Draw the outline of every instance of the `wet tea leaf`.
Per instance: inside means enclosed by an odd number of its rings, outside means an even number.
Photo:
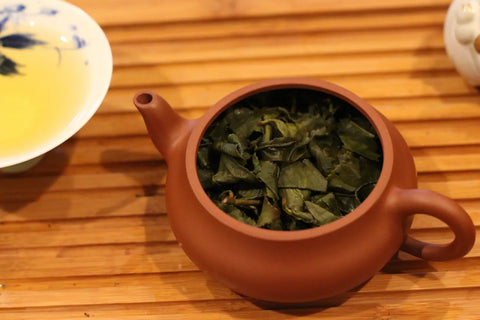
[[[206,168],[210,166],[210,146],[206,145],[207,146],[200,146],[197,153],[197,164],[202,168]]]
[[[220,184],[232,184],[242,182],[255,183],[258,181],[254,175],[237,160],[233,157],[226,154],[222,154],[220,158],[220,162],[218,171],[212,178],[213,182]]]
[[[297,137],[298,131],[297,125],[293,123],[284,122],[284,121],[277,119],[271,119],[260,122],[259,124],[263,125],[270,124],[275,128],[282,137],[295,138]]]
[[[262,207],[260,215],[257,222],[257,227],[263,227],[268,226],[274,230],[282,230],[282,225],[280,217],[281,213],[280,209],[279,209],[272,204],[266,196],[265,198]]]
[[[213,181],[214,172],[212,170],[208,169],[201,168],[197,168],[197,173],[201,184],[204,189],[206,189],[214,187],[215,185]]]
[[[243,160],[247,160],[252,156],[244,150],[247,148],[244,144],[236,134],[229,134],[227,137],[227,141],[218,141],[213,144],[213,148],[218,151]]]
[[[339,189],[348,192],[353,192],[359,187],[361,183],[362,175],[360,171],[360,164],[358,158],[354,157],[350,151],[339,153],[339,162],[327,177],[329,187],[335,189]]]
[[[338,164],[338,154],[341,144],[335,141],[335,137],[327,136],[319,138],[317,137],[311,140],[308,146],[310,152],[312,156],[315,161],[316,165],[322,173],[326,176],[333,170],[336,164]]]
[[[265,193],[263,189],[247,189],[243,190],[238,190],[238,192],[237,193],[239,198],[246,199],[259,199],[264,197]]]
[[[340,211],[339,205],[335,197],[334,193],[330,192],[330,193],[323,195],[317,195],[313,197],[312,197],[311,201],[320,206],[326,209],[332,213],[337,216],[341,216],[342,214],[341,209]]]
[[[376,151],[378,148],[376,140],[375,141],[376,136],[363,128],[353,121],[348,119],[341,119],[338,124],[338,134],[344,145],[344,148],[351,151],[363,156],[368,159],[375,161],[379,161],[380,155]]]
[[[348,194],[336,193],[335,195],[339,208],[342,212],[344,215],[349,213],[355,209],[360,203],[357,198],[354,194]]]
[[[261,132],[261,128],[259,124],[262,114],[258,110],[254,110],[247,108],[239,108],[234,110],[227,115],[226,120],[230,125],[232,132],[236,134],[240,139],[245,140],[254,132]]]
[[[305,206],[305,200],[310,196],[310,191],[306,190],[294,189],[288,188],[290,189],[281,189],[280,193],[282,198],[282,206],[285,212],[295,219],[303,221],[312,225],[315,221],[311,213],[305,212],[303,211]]]
[[[371,192],[375,186],[375,183],[368,183],[364,185],[363,185],[356,190],[355,193],[356,199],[360,202],[364,201],[368,196]]]
[[[243,211],[236,207],[236,206],[229,204],[224,204],[220,203],[216,205],[225,212],[237,220],[253,226],[256,226],[256,222]]]
[[[310,212],[314,219],[314,224],[320,226],[336,220],[340,217],[335,215],[326,209],[312,202],[306,200],[305,204],[308,211],[309,212]]]
[[[327,188],[327,181],[320,172],[308,159],[304,159],[304,160],[292,163],[286,166],[281,169],[278,182],[278,186],[281,188],[290,188],[305,189],[313,191],[319,191],[324,192]]]
[[[256,175],[259,180],[263,182],[268,189],[273,193],[275,199],[279,199],[278,192],[278,187],[277,183],[279,174],[279,169],[278,165],[271,161],[260,161],[259,169]]]

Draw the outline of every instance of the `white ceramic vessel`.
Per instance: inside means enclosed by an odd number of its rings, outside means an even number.
[[[1,0],[0,4],[0,62],[5,61],[6,57],[1,51],[6,52],[5,43],[1,42],[2,38],[14,35],[31,35],[38,39],[42,39],[42,33],[49,29],[55,31],[55,36],[61,39],[63,45],[52,48],[53,54],[58,54],[60,62],[62,53],[78,52],[83,57],[77,61],[88,68],[89,82],[87,89],[81,92],[80,111],[68,125],[56,135],[47,139],[23,152],[6,157],[0,157],[0,172],[21,172],[36,164],[41,156],[56,147],[71,137],[87,123],[97,110],[106,95],[110,84],[112,73],[112,55],[109,43],[104,33],[98,24],[86,13],[76,6],[60,0]],[[15,53],[21,50],[29,50],[19,43],[18,50],[11,44],[8,58],[15,59]],[[28,65],[23,65],[19,62],[23,71],[21,76],[28,76]],[[75,86],[76,78],[66,79],[69,85]],[[2,72],[5,77],[5,63]],[[1,94],[9,94],[9,92],[1,92]],[[54,88],[51,94],[55,94]],[[30,92],[25,92],[26,96]],[[8,106],[0,106],[4,108]]]
[[[447,53],[458,71],[467,82],[473,86],[480,86],[480,0],[454,0],[450,6],[447,13],[444,26],[444,40]]]

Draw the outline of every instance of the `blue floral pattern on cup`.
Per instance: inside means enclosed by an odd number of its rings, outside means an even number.
[[[39,45],[47,45],[47,43],[38,39],[32,33],[8,33],[3,31],[8,24],[19,24],[21,19],[27,17],[34,15],[50,16],[53,17],[59,13],[58,9],[44,7],[35,12],[27,12],[27,5],[22,4],[0,7],[0,76],[6,76],[20,74],[19,69],[21,62],[17,62],[12,58],[2,54],[1,48],[8,48],[22,50],[29,49]],[[52,47],[59,53],[59,63],[61,60],[61,50],[83,49],[87,44],[85,39],[78,35],[76,25],[70,27],[72,43],[75,45],[71,48],[66,48]],[[87,60],[84,64],[88,64]]]

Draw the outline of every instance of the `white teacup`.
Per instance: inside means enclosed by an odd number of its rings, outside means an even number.
[[[61,0],[41,0],[33,1],[3,0],[0,5],[0,172],[19,172],[27,170],[37,163],[42,156],[68,139],[84,126],[97,110],[107,93],[111,80],[113,63],[111,50],[108,40],[99,25],[81,9]]]

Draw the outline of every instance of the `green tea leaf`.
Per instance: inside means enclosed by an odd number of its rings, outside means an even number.
[[[273,106],[275,107],[263,108],[262,113],[262,121],[268,121],[266,120],[276,119],[280,120],[284,122],[293,122],[293,120],[291,114],[287,109],[280,106]]]
[[[315,138],[311,140],[308,146],[311,154],[315,161],[316,165],[325,176],[329,174],[339,162],[338,158],[339,146],[333,137],[327,136],[320,138]]]
[[[271,140],[267,143],[260,143],[259,147],[257,148],[257,152],[261,158],[261,159],[270,161],[279,162],[283,162],[288,161],[293,148],[295,147],[296,142],[293,138],[287,137],[281,137],[279,138],[275,138]]]
[[[301,220],[307,223],[313,224],[315,220],[311,213],[304,212],[304,205],[306,200],[311,193],[307,190],[292,189],[281,189],[280,193],[282,198],[282,207],[287,214],[298,220]]]
[[[206,168],[210,166],[210,146],[206,146],[208,145],[204,146],[200,146],[197,153],[197,164],[202,168]]]
[[[280,196],[282,199],[282,205],[287,205],[290,209],[295,210],[299,210],[299,211],[303,210],[305,200],[309,199],[311,192],[308,190],[304,190],[288,188],[284,188],[286,189],[280,189],[279,194],[280,192]]]
[[[217,173],[212,177],[213,182],[220,184],[232,184],[242,182],[253,183],[257,183],[258,181],[253,173],[252,173],[247,169],[237,160],[233,157],[226,154],[222,154],[220,158],[219,168]]]
[[[359,187],[355,192],[355,196],[359,203],[363,202],[368,196],[371,192],[375,186],[375,183],[368,183]]]
[[[221,117],[217,119],[208,127],[208,129],[203,138],[204,139],[208,139],[214,142],[223,140],[225,137],[230,131],[229,127],[229,123],[224,119]]]
[[[301,161],[295,162],[287,165],[281,169],[279,177],[278,186],[280,188],[287,188],[306,189],[314,191],[320,191],[324,192],[327,188],[327,181],[318,169],[307,159]]]
[[[381,172],[381,167],[379,167],[377,163],[369,160],[365,158],[359,157],[360,170],[362,177],[361,184],[374,183],[378,180]]]
[[[261,142],[262,144],[267,145],[271,142],[272,138],[272,130],[273,130],[271,125],[267,124],[263,125],[263,134]]]
[[[240,139],[237,135],[232,133],[227,136],[227,141],[218,141],[212,145],[214,149],[220,152],[225,153],[233,157],[238,158],[244,160],[248,160],[251,156],[246,150],[247,147],[245,145]]]
[[[197,171],[198,177],[203,188],[206,189],[214,187],[214,184],[213,179],[214,173],[212,170],[208,169],[201,168],[197,168]]]
[[[299,141],[297,141],[294,145],[290,147],[290,151],[286,154],[286,157],[285,162],[294,162],[310,157],[308,146],[310,139],[308,136],[304,136],[303,140]]]
[[[375,161],[379,160],[380,156],[377,152],[378,148],[378,145],[376,141],[376,136],[363,128],[350,119],[341,119],[338,124],[338,134],[344,145],[344,148],[351,151],[363,156],[368,159]]]
[[[267,197],[265,197],[263,203],[260,215],[257,222],[257,226],[260,227],[270,226],[270,229],[277,230],[282,230],[282,226],[280,217],[281,215],[281,210],[276,207],[271,203]]]
[[[230,108],[226,117],[231,129],[241,140],[246,140],[254,132],[261,132],[262,130],[258,123],[261,121],[262,113],[257,110],[253,110],[249,108]]]
[[[323,195],[317,195],[313,197],[312,197],[311,201],[333,213],[333,214],[337,216],[341,216],[342,214],[341,209],[340,211],[339,205],[335,197],[334,193],[330,192],[330,193]]]
[[[314,224],[318,226],[326,224],[333,221],[337,220],[339,217],[335,215],[326,209],[314,203],[309,201],[305,201],[305,205],[308,211],[313,217],[315,219]]]
[[[278,165],[271,161],[260,161],[259,169],[256,175],[257,178],[264,183],[267,188],[274,194],[276,200],[279,198],[278,193],[278,188],[277,184],[279,172],[279,168]]]
[[[333,126],[330,119],[328,120],[322,117],[319,113],[315,114],[308,113],[299,116],[294,120],[300,130],[304,132],[310,132],[315,131],[317,135],[328,135],[333,128]],[[318,107],[312,107],[316,112],[320,111]]]
[[[266,141],[268,142],[261,142],[257,150],[258,151],[268,148],[283,148],[291,146],[295,144],[296,143],[295,139],[294,139],[290,137],[279,137]]]
[[[360,164],[358,158],[354,157],[352,153],[347,151],[339,153],[339,161],[340,161],[332,171],[327,177],[328,181],[329,188],[338,189],[343,190],[349,192],[353,192],[360,186],[362,177],[360,169]]]
[[[254,188],[250,189],[242,189],[237,192],[239,198],[244,199],[260,199],[264,197],[265,193],[263,189],[259,189]]]
[[[225,212],[237,220],[253,226],[256,226],[256,222],[243,211],[236,207],[236,206],[229,204],[218,203],[217,206]]]
[[[293,123],[284,122],[284,121],[277,119],[268,119],[270,120],[266,120],[259,122],[260,125],[264,125],[269,124],[273,125],[279,133],[281,137],[295,138],[297,136],[298,130],[297,126]]]
[[[354,194],[346,194],[336,193],[335,195],[339,208],[342,212],[344,215],[349,213],[355,209],[360,203]]]

